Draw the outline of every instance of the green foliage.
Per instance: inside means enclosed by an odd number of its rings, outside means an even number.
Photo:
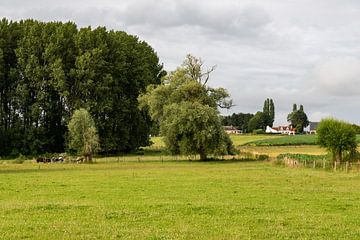
[[[77,108],[88,108],[98,128],[101,146],[103,152],[130,151],[149,144],[148,138],[151,125],[148,114],[144,111],[139,111],[137,97],[150,84],[158,84],[164,73],[154,50],[146,43],[133,36],[120,31],[108,31],[102,27],[91,29],[90,27],[78,29],[74,23],[50,22],[46,23],[33,20],[14,22],[4,19],[0,20],[0,136],[0,155],[8,155],[13,152],[34,155],[47,152],[63,152],[65,148],[66,127],[70,117]]]
[[[356,134],[360,134],[360,126],[355,124],[352,124],[352,125],[354,128],[356,132]]]
[[[274,103],[272,99],[267,98],[264,103],[263,109],[263,113],[267,115],[266,120],[266,124],[265,129],[267,125],[268,126],[272,127],[275,117],[275,108]]]
[[[232,149],[231,141],[222,128],[217,107],[227,107],[231,105],[231,101],[228,100],[228,94],[225,89],[219,88],[215,89],[211,88],[206,85],[210,72],[204,72],[202,69],[202,61],[190,55],[188,55],[181,67],[166,76],[161,85],[148,87],[146,94],[141,95],[139,99],[141,109],[148,110],[153,120],[158,122],[160,126],[160,131],[163,136],[167,147],[172,154],[192,154],[199,153],[201,159],[205,160],[208,154],[224,154],[229,153]]]
[[[213,108],[206,105],[203,105],[196,102],[192,103],[186,101],[178,104],[172,104],[165,107],[164,113],[167,117],[163,121],[161,125],[161,131],[164,136],[165,143],[171,153],[194,154],[198,153],[207,155],[213,153],[217,153],[218,151],[226,153],[231,152],[228,148],[228,142],[225,141],[225,137],[229,137],[223,130],[218,117],[218,112]]]
[[[225,126],[235,126],[239,129],[243,131],[243,133],[248,133],[249,131],[248,124],[250,120],[254,115],[249,113],[234,113],[230,116],[224,116],[222,119],[222,125]]]
[[[324,160],[328,159],[329,156],[327,155],[313,155],[307,154],[289,153],[285,153],[277,156],[278,161],[279,160],[282,160],[286,158],[295,159],[293,160],[298,160],[301,162],[319,160]]]
[[[356,131],[352,125],[343,121],[337,120],[332,118],[322,119],[317,129],[318,138],[318,142],[321,146],[325,148],[331,153],[333,157],[333,161],[337,161],[341,162],[344,156],[351,154],[355,154],[357,146],[356,137]]]
[[[82,154],[91,161],[91,157],[93,153],[97,152],[99,148],[99,139],[94,121],[86,109],[79,109],[79,110],[75,110],[72,116],[68,126],[69,132],[69,148],[76,150],[78,154]]]
[[[266,132],[262,129],[256,129],[252,131],[254,132],[252,133],[257,134],[263,134]]]
[[[273,101],[274,100],[267,98],[264,102],[263,110],[262,112],[258,111],[249,121],[247,125],[249,133],[250,132],[254,132],[254,130],[261,129],[265,130],[267,126],[273,126],[273,124],[275,117],[275,107]]]
[[[265,130],[271,120],[269,114],[262,112],[258,111],[249,121],[248,126],[249,131],[252,132],[257,129],[261,129]]]
[[[303,133],[305,126],[306,128],[309,124],[309,121],[307,116],[305,112],[304,111],[303,105],[300,105],[299,111],[298,109],[297,111],[297,106],[295,103],[293,106],[293,110],[292,112],[288,114],[287,119],[288,123],[289,121],[291,125],[293,128],[296,128],[296,132],[299,133]]]
[[[291,136],[285,135],[281,135],[276,138],[260,139],[261,140],[252,141],[247,143],[248,145],[257,146],[281,146],[300,145],[316,145],[317,143],[317,135],[299,135]]]

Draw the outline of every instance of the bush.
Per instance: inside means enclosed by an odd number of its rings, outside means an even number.
[[[343,162],[345,156],[345,158],[351,157],[351,155],[356,152],[357,145],[356,138],[356,132],[353,126],[348,123],[331,118],[327,118],[322,120],[319,125],[317,129],[318,137],[318,142],[320,146],[326,148],[330,154],[331,152],[333,161]]]
[[[19,154],[19,155],[13,162],[13,163],[20,164],[24,163],[24,162],[26,159],[26,157],[21,154]]]
[[[263,134],[266,132],[262,129],[257,129],[252,132],[255,134]]]
[[[265,161],[269,160],[269,156],[264,154],[259,154],[261,155],[256,155],[256,159],[259,161]]]
[[[304,162],[306,160],[312,161],[315,160],[322,160],[327,159],[330,157],[327,155],[314,155],[304,154],[300,154],[294,153],[296,154],[290,153],[285,153],[277,156],[277,160],[284,160],[286,158],[294,159],[295,160],[299,160],[300,162]]]

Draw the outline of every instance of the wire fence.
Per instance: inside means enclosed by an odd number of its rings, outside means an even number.
[[[289,167],[296,168],[300,167],[303,168],[318,168],[328,170],[338,171],[351,172],[360,172],[360,160],[355,161],[335,162],[330,161],[326,159],[319,160],[317,159],[312,160],[302,159],[300,159],[302,160],[285,157],[284,159],[277,161],[282,161],[282,164]]]

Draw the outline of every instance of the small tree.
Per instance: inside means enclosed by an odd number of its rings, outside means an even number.
[[[99,139],[95,125],[94,121],[87,110],[82,108],[74,112],[68,125],[69,133],[69,148],[76,150],[79,154],[83,155],[86,161],[92,161],[92,154],[96,152],[99,148]]]
[[[328,118],[321,121],[317,129],[318,139],[318,143],[323,147],[327,148],[328,151],[332,153],[333,161],[341,162],[345,154],[350,154],[355,152],[357,147],[356,137],[356,133],[354,128],[349,124],[345,122],[330,118]]]

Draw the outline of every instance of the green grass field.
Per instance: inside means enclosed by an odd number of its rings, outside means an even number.
[[[230,137],[233,142],[234,146],[238,147],[239,146],[247,144],[251,142],[254,142],[263,140],[267,140],[278,139],[284,137],[281,135],[249,135],[246,134],[242,135],[230,135]],[[153,149],[157,149],[164,148],[165,146],[164,141],[163,143],[162,137],[152,137],[151,140],[154,143],[148,148]]]
[[[232,140],[235,147],[244,146],[244,145],[253,146],[290,146],[311,145],[316,145],[317,135],[296,135],[292,136],[284,135],[273,135],[267,134],[253,135],[249,135],[243,134],[245,135],[230,135],[231,140]],[[154,137],[151,139],[154,144],[150,148],[159,149],[164,148],[164,144],[161,137]],[[357,135],[357,142],[360,143],[360,135]]]
[[[245,143],[248,145],[259,146],[278,146],[299,145],[316,145],[317,143],[317,135],[280,135],[280,137],[276,138],[272,138],[262,139],[254,141],[249,142]]]
[[[269,162],[233,161],[203,162],[191,161],[185,156],[169,156],[162,152],[164,144],[161,138],[152,138],[154,145],[146,148],[142,155],[133,154],[108,158],[96,159],[96,164],[37,164],[32,161],[26,161],[22,164],[14,164],[17,160],[0,160],[0,239],[359,239],[358,214],[360,207],[360,173],[333,172],[320,169],[288,168],[276,166]],[[234,144],[241,152],[268,155],[273,159],[284,153],[323,155],[326,151],[316,145],[303,145],[271,146],[271,142],[284,143],[294,136],[264,135],[231,135]]]
[[[263,146],[281,146],[302,145],[317,145],[317,135],[281,135],[277,137],[267,138],[266,137],[267,135],[260,135],[264,138],[259,137],[259,139],[257,140],[252,141],[248,141],[241,145]],[[360,143],[360,135],[357,135],[357,142]],[[237,137],[241,139],[241,136]]]
[[[262,162],[233,162],[229,163],[213,162],[183,162],[164,162],[80,164],[1,164],[0,169],[0,227],[1,239],[251,239],[360,239],[360,231],[358,220],[360,193],[360,175],[353,173],[348,174],[308,169],[293,169],[280,167]]]
[[[256,154],[265,154],[270,156],[271,157],[276,157],[280,154],[287,153],[312,154],[310,155],[321,155],[326,154],[326,149],[320,147],[316,145],[301,145],[297,146],[293,145],[291,146],[240,146],[239,148],[240,152],[248,152]]]
[[[249,135],[243,134],[245,135],[230,135],[231,140],[232,140],[235,147],[241,146],[249,143],[252,142],[260,141],[265,140],[274,140],[278,139],[282,137],[281,135]]]

